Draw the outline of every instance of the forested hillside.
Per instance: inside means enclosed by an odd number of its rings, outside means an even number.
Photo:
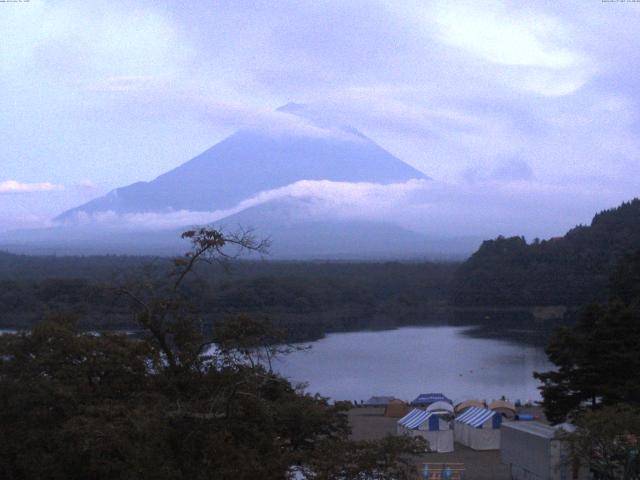
[[[449,285],[457,264],[447,263],[417,263],[261,262],[239,261],[231,264],[228,270],[219,265],[202,265],[182,286],[185,296],[197,308],[207,327],[230,315],[245,313],[268,318],[276,325],[287,328],[290,340],[307,340],[321,337],[325,332],[400,325],[423,320],[425,311],[444,305],[449,294]],[[28,328],[49,312],[65,312],[74,314],[79,320],[81,327],[89,329],[126,329],[135,327],[128,300],[117,290],[120,286],[140,281],[146,276],[167,277],[172,269],[172,262],[166,258],[113,256],[93,257],[37,257],[0,254],[0,328]]]
[[[571,230],[563,237],[529,243],[522,237],[499,238],[485,242],[456,272],[452,290],[452,303],[459,305],[581,305],[606,298],[609,277],[617,261],[627,253],[640,247],[640,199],[635,199],[616,208],[597,213],[589,226],[579,226]]]

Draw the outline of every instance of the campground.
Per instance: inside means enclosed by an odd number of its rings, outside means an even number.
[[[426,453],[415,458],[417,468],[416,473],[420,472],[422,463],[463,463],[465,467],[465,480],[510,480],[509,466],[501,464],[499,450],[477,451],[455,442],[455,451],[450,453]],[[398,418],[384,417],[384,408],[378,407],[360,407],[349,410],[349,420],[352,430],[352,440],[372,440],[382,438],[389,434],[395,435]],[[518,413],[540,414],[539,407],[525,409]]]

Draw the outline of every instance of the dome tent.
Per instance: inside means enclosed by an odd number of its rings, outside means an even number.
[[[455,405],[454,412],[455,410],[456,415],[460,415],[469,408],[472,407],[482,408],[486,408],[486,404],[484,401],[472,399],[470,399],[461,402]]]
[[[515,419],[516,413],[516,408],[514,404],[510,402],[503,400],[495,400],[489,404],[487,408],[500,414],[504,417],[511,420]]]
[[[408,413],[409,409],[407,403],[402,400],[396,399],[392,399],[387,405],[385,409],[384,416],[389,417],[399,418],[404,417]]]
[[[435,413],[442,413],[450,415],[454,415],[454,410],[453,406],[449,403],[444,401],[436,401],[428,406],[426,409],[427,411],[431,411]]]

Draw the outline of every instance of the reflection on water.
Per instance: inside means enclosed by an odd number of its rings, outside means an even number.
[[[539,400],[538,383],[532,376],[533,371],[544,371],[551,368],[542,347],[518,344],[501,340],[481,338],[466,334],[471,327],[427,326],[383,331],[368,331],[332,334],[311,344],[313,349],[294,353],[278,361],[276,369],[293,382],[309,382],[309,392],[317,392],[337,400],[362,400],[374,395],[390,395],[409,400],[424,392],[442,392],[454,400],[469,398],[496,399],[503,395],[512,400]]]

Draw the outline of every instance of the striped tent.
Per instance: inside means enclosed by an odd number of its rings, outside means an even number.
[[[397,433],[400,435],[419,436],[428,441],[430,451],[439,452],[453,452],[453,432],[448,423],[433,412],[418,409],[414,409],[397,421]]]
[[[456,418],[456,422],[461,422],[476,428],[482,428],[483,424],[489,419],[494,419],[493,423],[498,425],[492,428],[499,428],[501,419],[499,415],[496,415],[497,412],[487,409],[476,407],[471,407],[462,414]]]
[[[456,441],[473,449],[478,450],[488,450],[499,449],[500,445],[500,426],[502,422],[502,416],[498,413],[487,409],[475,407],[471,407],[455,419],[454,435]]]
[[[418,409],[414,409],[399,420],[398,424],[408,429],[417,429],[427,424],[429,430],[438,430],[438,418],[431,412]]]

